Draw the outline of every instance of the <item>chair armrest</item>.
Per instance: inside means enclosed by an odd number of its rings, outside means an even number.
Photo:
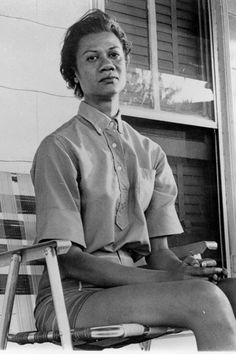
[[[179,246],[171,248],[172,251],[180,258],[186,257],[187,256],[191,254],[194,255],[196,255],[204,253],[207,249],[212,250],[216,250],[218,247],[217,242],[213,241],[198,241],[200,242],[196,242],[189,244],[181,246]]]
[[[47,248],[52,248],[56,249],[56,252],[58,255],[67,253],[69,250],[71,246],[71,242],[70,241],[58,240],[54,240],[50,241],[44,242],[31,246],[19,248],[5,252],[0,253],[0,267],[9,265],[11,259],[14,254],[17,254],[21,256],[21,263],[25,263],[36,260],[41,259],[45,257],[44,252]]]

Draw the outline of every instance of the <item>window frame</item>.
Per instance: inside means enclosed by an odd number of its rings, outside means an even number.
[[[236,151],[236,137],[233,107],[233,99],[231,77],[230,52],[229,48],[230,36],[229,30],[228,5],[226,0],[208,0],[211,4],[212,14],[213,38],[212,44],[213,48],[214,61],[216,76],[215,74],[216,97],[215,101],[216,107],[215,111],[218,118],[217,134],[218,160],[216,161],[219,169],[219,192],[222,203],[222,217],[224,233],[224,242],[227,268],[229,276],[236,277],[236,241],[235,237],[236,231],[236,165],[235,157]],[[224,67],[224,71],[219,69]]]
[[[236,231],[236,163],[235,159],[236,147],[236,138],[235,127],[233,123],[232,99],[232,90],[230,68],[229,42],[230,38],[229,31],[228,8],[227,1],[223,0],[206,0],[209,11],[211,58],[212,75],[214,95],[214,120],[210,120],[192,115],[185,115],[173,112],[158,111],[159,102],[155,103],[154,109],[150,109],[139,107],[122,105],[121,110],[124,115],[140,118],[156,120],[166,122],[197,126],[215,130],[216,164],[218,167],[218,194],[220,213],[222,216],[222,241],[224,244],[225,255],[223,256],[229,275],[236,277],[236,241],[235,237]],[[155,0],[147,0],[149,21],[149,37],[152,44],[149,49],[150,51],[150,65],[154,73],[158,74],[157,65],[158,53],[157,48],[155,16]],[[91,0],[92,6],[105,11],[105,0]],[[224,66],[223,74],[219,69]],[[154,91],[158,92],[158,87],[154,87]]]

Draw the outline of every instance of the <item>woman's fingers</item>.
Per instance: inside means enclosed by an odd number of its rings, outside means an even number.
[[[199,260],[200,266],[203,267],[216,267],[217,263],[214,259],[207,258],[205,259]]]
[[[198,276],[207,277],[212,276],[216,274],[217,275],[221,275],[223,271],[223,269],[219,267],[193,267],[187,266],[186,269],[187,273],[189,273],[194,276]]]
[[[199,260],[194,258],[194,256],[192,255],[190,255],[186,257],[183,261],[183,265],[189,265],[195,267],[199,267],[200,265]]]
[[[189,265],[195,267],[216,267],[217,263],[214,259],[209,258],[201,259],[196,259],[193,255],[189,255],[183,260],[183,264],[185,265]]]

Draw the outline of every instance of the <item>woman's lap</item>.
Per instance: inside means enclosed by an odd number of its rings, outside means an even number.
[[[65,295],[66,304],[70,323],[72,327],[80,327],[106,325],[118,323],[130,323],[135,322],[150,325],[154,325],[181,326],[185,327],[188,323],[188,319],[195,314],[193,312],[193,307],[201,306],[204,301],[204,292],[209,287],[214,287],[214,285],[202,280],[190,280],[186,281],[178,281],[172,282],[136,284],[105,289],[95,289],[91,288],[80,291],[77,289],[71,292],[67,292]],[[57,327],[52,301],[47,303],[44,299],[40,310],[40,303],[36,315],[36,319],[39,328],[46,328],[49,330]],[[233,296],[235,297],[236,289]]]

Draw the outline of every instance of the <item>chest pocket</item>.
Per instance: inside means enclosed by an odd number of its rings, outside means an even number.
[[[138,198],[142,207],[144,211],[146,210],[151,200],[153,194],[155,177],[155,170],[143,168],[139,168],[138,173]]]

